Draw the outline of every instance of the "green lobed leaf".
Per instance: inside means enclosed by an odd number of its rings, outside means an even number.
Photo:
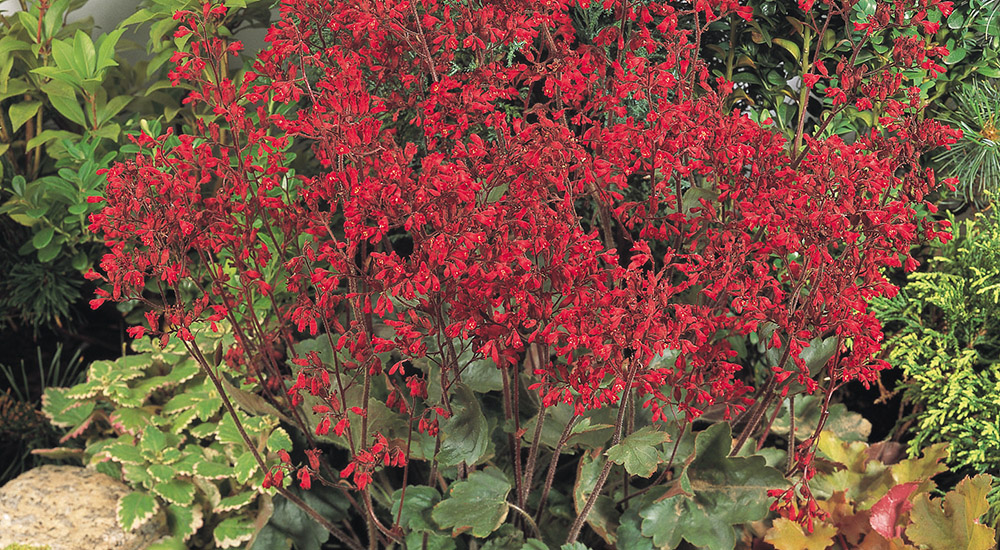
[[[838,403],[830,406],[828,410],[824,429],[837,434],[842,441],[867,441],[871,431],[871,423],[859,414],[848,410],[845,405]],[[801,440],[808,438],[814,433],[823,412],[823,400],[815,395],[803,395],[795,398],[795,419],[796,437]],[[790,429],[789,400],[786,398],[780,411],[771,428],[773,433],[786,437]]]
[[[650,505],[638,513],[643,519],[641,531],[643,535],[651,537],[657,546],[675,548],[683,538],[694,545],[712,550],[732,550],[736,541],[736,534],[732,526],[762,519],[768,514],[770,502],[766,491],[787,485],[783,475],[778,470],[766,466],[764,457],[758,456],[729,458],[732,440],[729,424],[718,423],[698,434],[695,441],[695,455],[680,476],[681,487],[692,495],[681,492]]]
[[[485,538],[503,523],[509,511],[509,506],[506,499],[511,489],[511,485],[504,473],[495,467],[490,466],[483,470],[472,472],[467,480],[455,482],[451,485],[449,497],[436,505],[432,511],[432,518],[442,528],[452,528],[452,537],[464,532],[470,532],[474,537]]]
[[[153,496],[147,493],[141,492],[133,492],[119,499],[116,512],[118,523],[126,532],[131,532],[153,517],[159,508],[159,504]]]
[[[577,514],[581,513],[587,501],[592,494],[604,465],[607,459],[597,450],[585,454],[580,460],[577,470],[577,477],[574,485],[573,498],[574,509]],[[610,545],[614,546],[617,542],[618,514],[613,499],[602,494],[597,499],[586,520],[591,529]]]
[[[589,449],[605,447],[613,432],[614,413],[608,408],[587,410],[582,418],[572,427],[571,436],[564,445],[562,453],[571,453],[578,446]],[[555,448],[562,434],[562,430],[575,415],[573,406],[563,403],[546,407],[546,418],[543,424],[540,441],[550,448]],[[538,415],[521,425],[525,429],[524,440],[530,444],[533,437]]]
[[[638,502],[628,507],[619,519],[619,524],[615,533],[618,547],[630,550],[657,550],[654,546],[651,538],[644,536],[641,532],[641,525],[642,519],[638,514],[637,510],[643,508],[656,499],[649,498],[651,493],[648,493],[637,498]]]
[[[981,474],[971,478],[965,478],[950,492],[942,499],[930,499],[928,493],[921,493],[913,500],[913,507],[910,513],[911,524],[904,533],[915,543],[926,546],[933,550],[988,550],[995,547],[995,530],[979,523],[980,518],[990,509],[986,497],[990,490],[992,477],[986,474]]]
[[[453,385],[454,391],[452,401],[455,412],[452,417],[442,423],[441,430],[443,437],[440,450],[437,456],[439,463],[446,466],[452,466],[462,463],[473,465],[485,454],[489,443],[489,425],[480,407],[479,400],[468,386],[459,383]]]
[[[452,537],[438,533],[420,532],[411,532],[406,539],[406,548],[423,549],[425,538],[427,542],[426,546],[427,550],[455,550],[457,547],[455,541]]]
[[[411,530],[418,531],[436,531],[436,527],[432,522],[430,511],[442,499],[440,494],[434,487],[414,485],[407,487],[404,495],[402,490],[396,490],[392,496],[392,517],[399,517],[399,524]],[[402,503],[402,512],[400,513],[400,497],[406,498]]]
[[[624,467],[629,474],[635,475],[646,478],[650,477],[656,471],[661,460],[660,445],[670,440],[670,436],[666,432],[658,431],[654,426],[648,426],[634,432],[617,444],[611,447],[606,453],[609,460]]]
[[[283,497],[277,495],[273,500],[273,511],[267,524],[261,531],[251,549],[256,550],[270,550],[289,547],[293,541],[297,550],[321,550],[322,544],[326,542],[330,536],[329,532],[307,515],[297,506]],[[319,486],[314,486],[310,491],[301,491],[294,488],[290,489],[324,517],[336,522],[345,517],[349,504],[339,491]]]
[[[228,396],[241,408],[248,413],[261,416],[270,415],[280,419],[287,424],[295,424],[291,420],[258,394],[242,389],[236,387],[223,376],[221,382]]]

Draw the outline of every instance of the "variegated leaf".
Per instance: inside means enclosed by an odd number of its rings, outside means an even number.
[[[259,465],[254,455],[250,451],[246,451],[237,459],[233,469],[233,473],[238,483],[245,484],[257,470]]]
[[[230,465],[208,460],[203,460],[195,465],[195,474],[200,477],[207,479],[215,480],[224,479],[233,476],[234,470]]]
[[[172,467],[161,464],[151,464],[147,470],[149,475],[158,482],[167,482],[174,478],[176,473]]]
[[[178,479],[175,479],[168,482],[158,483],[152,487],[152,492],[172,504],[187,506],[193,502],[195,493],[195,487],[191,482]]]
[[[249,519],[239,516],[224,519],[216,528],[213,533],[216,544],[219,548],[232,548],[237,547],[251,539],[255,531],[255,526]]]
[[[86,420],[94,409],[95,403],[91,401],[83,402],[67,397],[68,388],[45,388],[42,400],[42,411],[52,424],[58,427],[69,428],[77,426]]]
[[[125,464],[144,464],[146,461],[137,447],[123,442],[117,442],[107,447],[106,451],[111,459],[117,462]]]
[[[168,521],[172,536],[180,539],[185,542],[202,527],[204,522],[201,506],[197,505],[191,506],[183,506],[171,505],[167,507]]]
[[[288,433],[285,429],[278,427],[269,435],[267,442],[267,447],[269,451],[276,452],[279,450],[291,451],[293,446],[292,441]]]
[[[138,435],[144,429],[151,424],[151,420],[152,414],[144,409],[138,408],[118,408],[110,415],[109,420],[113,427],[122,432],[134,435]]]
[[[224,498],[214,508],[214,512],[219,513],[239,509],[248,505],[254,501],[258,494],[257,492],[250,490],[238,493],[235,495]]]
[[[119,525],[126,531],[131,532],[154,516],[160,507],[154,496],[147,493],[139,492],[133,492],[119,499],[117,507],[117,517]]]

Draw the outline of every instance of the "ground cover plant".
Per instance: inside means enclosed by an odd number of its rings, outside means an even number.
[[[287,0],[258,60],[231,79],[228,62],[242,47],[218,32],[227,7],[209,3],[175,14],[186,47],[173,54],[172,82],[192,87],[183,101],[201,112],[189,125],[136,133],[137,155],[102,172],[107,184],[90,226],[109,248],[91,278],[104,283],[93,303],[138,301],[146,321],[128,331],[149,358],[99,364],[82,386],[49,392],[49,415],[91,440],[88,456],[135,484],[137,503],[180,506],[174,518],[194,518],[187,506],[218,505],[213,495],[252,500],[247,485],[269,496],[219,518],[223,535],[192,519],[158,547],[179,548],[191,536],[217,547],[476,548],[733,548],[759,537],[780,548],[846,546],[848,538],[790,542],[837,524],[824,504],[841,498],[840,512],[869,522],[872,541],[938,548],[944,539],[988,549],[994,532],[977,523],[988,477],[974,478],[941,501],[928,499],[942,450],[921,462],[868,461],[852,442],[842,451],[823,428],[861,425],[833,405],[834,393],[850,381],[872,384],[888,364],[880,358],[882,326],[867,304],[896,293],[883,270],[916,268],[910,247],[924,240],[947,240],[946,225],[918,212],[938,183],[920,155],[958,140],[960,133],[922,115],[927,88],[949,50],[932,42],[949,2],[800,2],[795,37],[771,43],[788,53],[801,81],[794,108],[733,109],[761,92],[730,82],[736,61],[718,78],[703,51],[718,22],[754,24],[755,8],[731,2],[379,2]],[[162,443],[202,439],[207,461],[236,469],[216,477],[165,455]],[[181,345],[198,371],[197,390],[169,393],[193,381],[154,361],[158,349]],[[109,410],[107,425],[91,426],[104,399],[147,419],[124,430]],[[272,445],[254,414],[282,421],[293,446]],[[810,90],[822,91],[821,110],[806,130]],[[210,333],[231,331],[231,341],[205,345]],[[937,531],[913,527],[916,518],[932,518]],[[870,56],[874,44],[892,47]]]

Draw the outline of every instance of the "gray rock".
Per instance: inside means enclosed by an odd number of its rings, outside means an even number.
[[[116,511],[119,498],[132,492],[127,486],[104,474],[83,467],[46,465],[26,472],[0,488],[0,548],[16,543],[41,546],[49,546],[51,550],[141,550],[167,533],[166,519],[163,510],[131,533],[126,533],[117,524]]]

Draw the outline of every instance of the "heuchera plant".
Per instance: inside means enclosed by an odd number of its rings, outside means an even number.
[[[212,363],[192,341],[194,323],[229,321],[236,336],[226,360],[260,382],[265,397],[286,411],[306,436],[305,456],[268,469],[263,485],[288,495],[288,483],[335,485],[350,499],[367,531],[358,534],[311,514],[349,548],[403,540],[419,521],[405,514],[407,486],[429,506],[450,488],[431,516],[439,526],[483,538],[497,529],[512,508],[525,526],[542,517],[561,449],[591,410],[610,409],[610,452],[588,455],[589,486],[576,500],[565,542],[575,543],[617,464],[624,467],[624,502],[629,501],[629,475],[650,476],[676,500],[693,494],[690,480],[715,468],[702,460],[715,454],[735,483],[755,461],[735,457],[752,438],[759,449],[784,397],[818,393],[824,413],[811,436],[789,442],[788,484],[759,481],[777,500],[772,508],[808,526],[820,512],[809,490],[813,451],[835,389],[854,379],[870,384],[887,365],[877,358],[883,333],[867,302],[896,292],[882,268],[916,266],[908,250],[919,238],[948,238],[943,227],[914,214],[936,180],[919,162],[922,151],[955,141],[958,133],[920,115],[923,104],[903,71],[941,72],[928,11],[950,12],[950,3],[927,0],[882,1],[866,23],[851,23],[851,2],[799,2],[818,37],[832,24],[846,26],[852,54],[831,67],[817,61],[804,85],[824,80],[833,108],[818,122],[817,137],[834,115],[848,108],[876,113],[879,124],[850,142],[838,136],[814,140],[799,123],[795,140],[723,107],[734,84],[710,78],[701,56],[703,33],[719,17],[753,18],[752,10],[729,0],[685,2],[502,2],[285,0],[256,63],[233,81],[224,77],[226,59],[242,47],[214,33],[225,8],[207,2],[198,12],[178,12],[178,36],[193,35],[170,76],[195,88],[185,101],[207,105],[213,114],[179,134],[135,136],[141,154],[107,171],[106,208],[90,220],[110,248],[94,276],[108,283],[93,302],[143,300],[148,324],[130,329],[130,335],[180,339],[226,397]],[[663,507],[640,510],[643,535],[672,548],[683,531],[666,532]],[[767,371],[747,373],[735,344],[753,335],[766,349]],[[540,441],[547,428],[560,433],[545,480],[537,479]],[[872,36],[891,31],[897,37],[890,56],[859,58]],[[732,422],[699,433],[683,466],[683,435],[701,417]],[[578,32],[570,15],[584,9],[604,22],[593,36]],[[454,508],[478,502],[493,511],[468,526]],[[482,421],[486,395],[496,395],[504,410],[498,426]],[[485,363],[499,382],[493,388],[472,388]],[[385,418],[402,417],[404,429],[390,434]],[[398,488],[393,514],[380,497]],[[508,471],[483,465],[503,453]],[[503,446],[489,440],[495,426],[507,435]],[[735,513],[731,524],[760,519]],[[553,411],[568,404],[573,414],[558,416]]]

